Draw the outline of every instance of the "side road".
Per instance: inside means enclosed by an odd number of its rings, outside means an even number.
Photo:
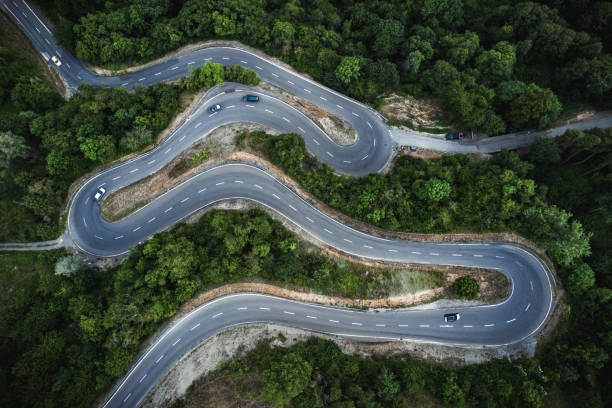
[[[393,140],[397,146],[403,146],[410,145],[432,150],[453,153],[493,153],[501,151],[503,149],[513,150],[527,146],[534,142],[539,138],[544,137],[554,137],[562,135],[567,129],[575,129],[584,130],[597,127],[602,128],[612,127],[612,112],[609,111],[600,113],[589,119],[541,131],[524,131],[473,141],[469,140],[455,141],[448,141],[442,138],[438,135],[433,135],[428,133],[406,130],[395,127],[391,127],[391,135]]]

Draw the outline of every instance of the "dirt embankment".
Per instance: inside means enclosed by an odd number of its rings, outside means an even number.
[[[459,367],[492,359],[510,356],[517,358],[526,354],[524,348],[520,345],[491,349],[471,349],[406,341],[400,341],[384,343],[360,343],[333,336],[305,331],[297,328],[268,324],[233,327],[203,341],[180,359],[177,363],[151,391],[145,399],[143,405],[148,408],[157,407],[168,407],[175,400],[185,395],[187,388],[195,382],[203,381],[202,377],[216,369],[220,362],[243,356],[261,341],[267,341],[274,347],[282,346],[287,347],[314,336],[334,341],[344,353],[366,357],[375,355],[400,357],[406,355],[427,360],[433,363],[451,367]]]
[[[444,110],[430,100],[421,98],[421,99],[408,95],[404,96],[393,93],[382,98],[383,103],[379,110],[380,113],[389,118],[393,118],[399,122],[401,128],[412,129],[426,128],[427,129],[443,129],[446,127],[439,124],[440,119],[444,114]]]
[[[350,145],[356,142],[358,136],[356,130],[347,122],[310,102],[296,96],[288,92],[265,81],[261,81],[259,85],[260,88],[274,94],[279,98],[302,112],[311,119],[335,142],[340,145]]]

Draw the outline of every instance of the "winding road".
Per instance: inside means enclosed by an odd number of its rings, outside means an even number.
[[[82,251],[98,256],[116,256],[161,230],[166,229],[195,211],[214,202],[234,198],[253,200],[277,212],[324,243],[346,253],[377,260],[467,266],[495,269],[507,275],[512,283],[511,295],[499,304],[455,308],[451,311],[461,313],[461,320],[449,325],[442,320],[445,309],[374,311],[358,311],[297,302],[265,295],[245,293],[226,296],[202,305],[166,329],[151,345],[109,395],[103,407],[138,406],[147,393],[179,358],[204,339],[229,327],[259,322],[271,322],[363,341],[388,341],[407,340],[472,347],[494,347],[521,342],[536,333],[546,321],[552,309],[554,278],[543,261],[520,246],[502,243],[419,242],[383,239],[355,230],[322,213],[284,184],[272,173],[251,163],[235,163],[215,165],[181,183],[147,205],[117,222],[108,222],[101,216],[100,205],[93,197],[98,187],[104,187],[108,194],[159,170],[183,150],[218,127],[236,121],[259,123],[281,131],[302,134],[310,152],[340,172],[358,176],[381,170],[391,157],[393,142],[390,129],[375,111],[247,50],[225,47],[208,47],[189,52],[121,77],[104,77],[93,74],[82,62],[54,44],[51,24],[22,0],[2,1],[3,9],[28,36],[40,51],[59,56],[64,63],[57,69],[70,86],[76,88],[79,82],[128,88],[177,78],[186,74],[190,66],[212,61],[228,65],[240,64],[253,69],[264,79],[350,122],[358,132],[358,141],[350,146],[338,146],[315,124],[300,112],[273,96],[242,85],[226,85],[212,89],[188,118],[156,148],[127,162],[105,170],[89,178],[73,197],[69,211],[67,235]],[[242,103],[245,93],[260,93],[260,103]],[[225,107],[212,115],[206,110],[214,102]]]

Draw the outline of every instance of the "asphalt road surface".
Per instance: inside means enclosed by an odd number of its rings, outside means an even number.
[[[279,181],[269,172],[246,162],[214,166],[190,178],[139,210],[117,222],[107,222],[100,214],[100,201],[93,199],[97,188],[104,187],[110,193],[159,170],[181,151],[219,126],[237,121],[252,121],[286,132],[303,134],[309,150],[321,160],[346,174],[363,175],[384,168],[391,155],[392,145],[389,128],[378,114],[363,105],[245,50],[224,47],[202,48],[121,77],[103,77],[93,74],[78,60],[55,45],[50,23],[22,0],[2,1],[3,8],[29,37],[40,51],[59,56],[64,64],[57,69],[71,87],[77,87],[79,82],[101,85],[130,87],[149,84],[184,76],[191,65],[201,65],[208,60],[228,65],[239,64],[253,69],[264,79],[323,108],[353,124],[360,136],[354,145],[346,147],[335,144],[307,117],[271,95],[261,94],[260,103],[242,103],[241,96],[255,91],[244,86],[218,87],[209,93],[190,117],[155,149],[128,162],[100,172],[88,180],[73,198],[69,212],[67,234],[81,250],[99,256],[114,256],[128,251],[130,247],[167,228],[206,205],[229,198],[246,198],[268,206],[326,244],[350,254],[380,260],[494,268],[507,275],[512,283],[512,292],[506,300],[494,305],[442,309],[369,312],[321,306],[256,294],[238,294],[220,298],[201,306],[164,331],[134,365],[106,400],[104,407],[137,406],[156,383],[179,358],[203,339],[232,326],[260,322],[272,322],[364,341],[412,340],[472,347],[497,346],[520,342],[537,332],[549,315],[552,305],[552,277],[542,260],[519,246],[499,243],[434,243],[382,239],[355,230],[336,221],[312,206]],[[443,314],[450,311],[460,313],[462,319],[452,324],[444,323]],[[206,109],[217,102],[225,108],[211,115]]]

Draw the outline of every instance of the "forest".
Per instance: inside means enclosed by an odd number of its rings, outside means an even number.
[[[612,382],[609,357],[612,352],[612,323],[604,317],[612,313],[612,175],[611,171],[612,129],[592,129],[588,131],[570,130],[558,138],[538,140],[522,159],[516,152],[501,151],[486,161],[471,160],[468,156],[455,154],[429,160],[405,156],[400,156],[387,174],[371,174],[362,178],[339,176],[307,152],[302,137],[294,134],[271,136],[259,131],[240,137],[285,171],[323,202],[356,219],[391,230],[431,233],[462,231],[514,231],[532,240],[547,252],[562,279],[570,309],[560,333],[538,356],[548,382],[547,392],[561,390],[574,407],[596,407],[610,405],[610,394],[604,391]]]
[[[166,128],[179,109],[179,87],[162,84],[137,89],[134,94],[122,89],[99,88],[83,85],[67,103],[44,81],[34,62],[19,49],[11,49],[0,43],[0,75],[2,83],[0,97],[0,241],[37,241],[57,238],[65,226],[58,224],[60,208],[65,200],[70,184],[85,173],[153,143],[160,131]]]
[[[375,357],[371,358],[344,354],[334,342],[313,337],[304,342],[299,342],[289,347],[270,347],[267,342],[262,342],[242,358],[224,363],[219,370],[205,378],[202,384],[194,384],[185,398],[174,403],[171,408],[194,408],[203,406],[214,391],[206,395],[202,390],[206,384],[209,389],[219,387],[225,394],[218,397],[223,400],[232,400],[227,394],[235,396],[233,401],[241,399],[257,399],[268,403],[274,408],[289,406],[297,408],[378,408],[387,407],[402,408],[426,406],[473,407],[512,407],[533,408],[542,406],[549,380],[536,359],[524,359],[513,362],[498,360],[457,369],[428,364],[410,357],[394,358]],[[281,342],[288,340],[279,334]]]
[[[91,269],[82,256],[66,254],[63,250],[29,253],[10,253],[0,255],[0,407],[87,407],[108,390],[114,380],[125,373],[144,340],[178,311],[180,306],[202,291],[235,281],[257,280],[290,287],[311,289],[319,293],[356,298],[370,298],[384,287],[390,271],[364,267],[341,260],[336,262],[298,244],[298,238],[259,209],[246,212],[210,211],[193,224],[177,224],[170,231],[159,233],[132,250],[128,258],[118,266],[107,270]]]
[[[473,129],[492,135],[528,128],[549,127],[565,109],[570,113],[584,106],[611,107],[612,68],[610,24],[612,20],[612,3],[592,0],[542,0],[538,2],[520,2],[513,0],[416,0],[410,1],[388,0],[365,1],[343,0],[291,1],[281,0],[230,1],[190,0],[171,2],[167,0],[105,1],[55,0],[51,9],[58,10],[56,38],[64,46],[91,63],[111,67],[119,67],[151,60],[188,43],[212,39],[236,40],[263,50],[327,85],[357,99],[376,105],[382,91],[401,91],[417,97],[432,96],[443,106],[456,128]]]

